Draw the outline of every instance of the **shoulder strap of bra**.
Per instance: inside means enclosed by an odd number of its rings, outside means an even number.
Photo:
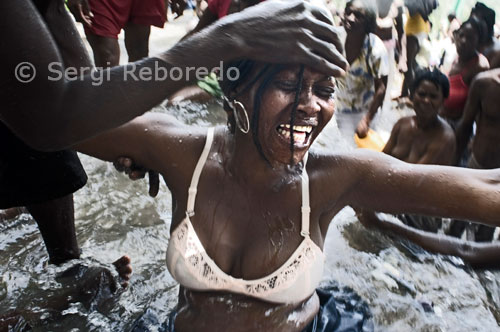
[[[193,173],[193,174],[190,186],[188,190],[188,196],[187,209],[186,214],[190,217],[194,215],[195,200],[196,198],[198,182],[203,168],[208,156],[213,141],[214,133],[214,128],[208,128],[207,136],[204,148]]]
[[[302,179],[302,201],[301,214],[302,218],[301,227],[301,233],[300,233],[303,237],[308,238],[310,234],[309,229],[310,218],[310,214],[311,208],[310,210],[309,189],[309,179],[306,168],[307,161],[308,157],[308,152],[304,157],[304,165],[301,177]]]

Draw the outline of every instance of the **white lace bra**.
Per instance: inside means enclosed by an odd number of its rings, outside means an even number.
[[[208,256],[191,223],[190,217],[194,215],[195,200],[198,182],[200,175],[209,153],[213,139],[214,131],[212,127],[208,131],[204,149],[194,171],[188,194],[188,199],[186,216],[171,234],[167,252],[167,267],[172,276],[183,286],[189,289],[200,291],[224,291],[242,294],[273,303],[296,303],[307,299],[315,290],[321,281],[324,263],[324,255],[321,249],[309,238],[309,218],[310,214],[309,199],[309,181],[305,168],[306,158],[304,162],[304,168],[302,176],[302,224],[301,235],[305,238],[287,261],[275,271],[267,276],[258,279],[248,280],[233,277],[222,271],[212,259]]]

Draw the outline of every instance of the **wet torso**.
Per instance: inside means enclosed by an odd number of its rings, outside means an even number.
[[[487,84],[484,85],[484,90],[480,93],[482,94],[480,110],[476,118],[477,126],[477,131],[473,141],[473,146],[472,150],[478,162],[485,168],[495,168],[500,167],[500,111],[498,107],[500,104],[500,73],[490,76],[487,80]]]
[[[286,174],[276,174],[273,181],[257,184],[253,178],[243,179],[236,177],[226,163],[224,138],[217,134],[214,143],[200,177],[195,207],[195,215],[190,219],[194,229],[207,254],[221,270],[233,277],[248,280],[258,279],[273,273],[287,261],[304,239],[300,234],[301,226],[301,178],[299,169],[292,169]],[[287,331],[301,331],[314,317],[318,310],[317,297],[307,298],[301,303],[287,304],[275,304],[237,294],[225,292],[203,292],[181,289],[178,308],[179,314],[176,319],[176,329],[180,331],[215,330],[231,326],[232,331],[258,330]],[[310,225],[311,239],[322,249],[327,227],[320,227],[320,224],[326,224],[340,208],[328,211],[325,207],[326,201],[317,200],[315,192],[311,192],[311,206]],[[175,229],[185,217],[187,192],[191,178],[186,176],[183,192],[172,190],[176,202],[171,230]],[[339,193],[343,190],[339,187]]]
[[[418,127],[415,116],[401,119],[398,124],[400,127],[396,139],[396,145],[391,149],[384,152],[396,158],[409,163],[423,163],[420,161],[425,160],[430,164],[451,165],[453,157],[453,152],[446,148],[449,144],[450,140],[453,140],[452,130],[441,118],[436,126],[431,129],[425,130]]]

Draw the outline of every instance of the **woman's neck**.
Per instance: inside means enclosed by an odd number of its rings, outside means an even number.
[[[241,133],[230,134],[225,136],[223,145],[223,152],[224,156],[223,167],[228,174],[245,182],[250,180],[252,184],[260,186],[270,187],[274,188],[284,178],[288,178],[292,176],[300,175],[303,164],[292,166],[276,162],[273,163],[266,160],[262,154],[258,150],[251,136],[251,133],[245,134],[248,136],[243,138]]]
[[[470,54],[471,55],[463,56],[459,56],[458,58],[458,62],[460,65],[464,65],[468,63],[471,60],[477,57],[479,53],[477,50],[475,52]]]

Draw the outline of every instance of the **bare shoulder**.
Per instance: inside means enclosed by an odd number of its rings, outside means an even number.
[[[416,116],[407,116],[399,119],[395,124],[393,128],[398,128],[400,129],[409,126],[413,126],[415,123]]]
[[[441,137],[444,143],[449,143],[451,142],[455,143],[456,139],[455,132],[451,126],[443,119],[439,117],[441,128],[442,126]]]
[[[478,70],[480,71],[484,71],[490,69],[490,64],[488,60],[485,56],[481,56],[479,57],[478,66]]]
[[[312,192],[321,193],[317,196],[328,201],[334,200],[341,202],[343,196],[358,186],[366,177],[374,174],[379,169],[385,170],[390,169],[392,165],[400,164],[400,161],[383,153],[374,151],[367,149],[356,149],[352,151],[333,153],[329,151],[315,151],[310,153],[307,170],[311,183]]]

